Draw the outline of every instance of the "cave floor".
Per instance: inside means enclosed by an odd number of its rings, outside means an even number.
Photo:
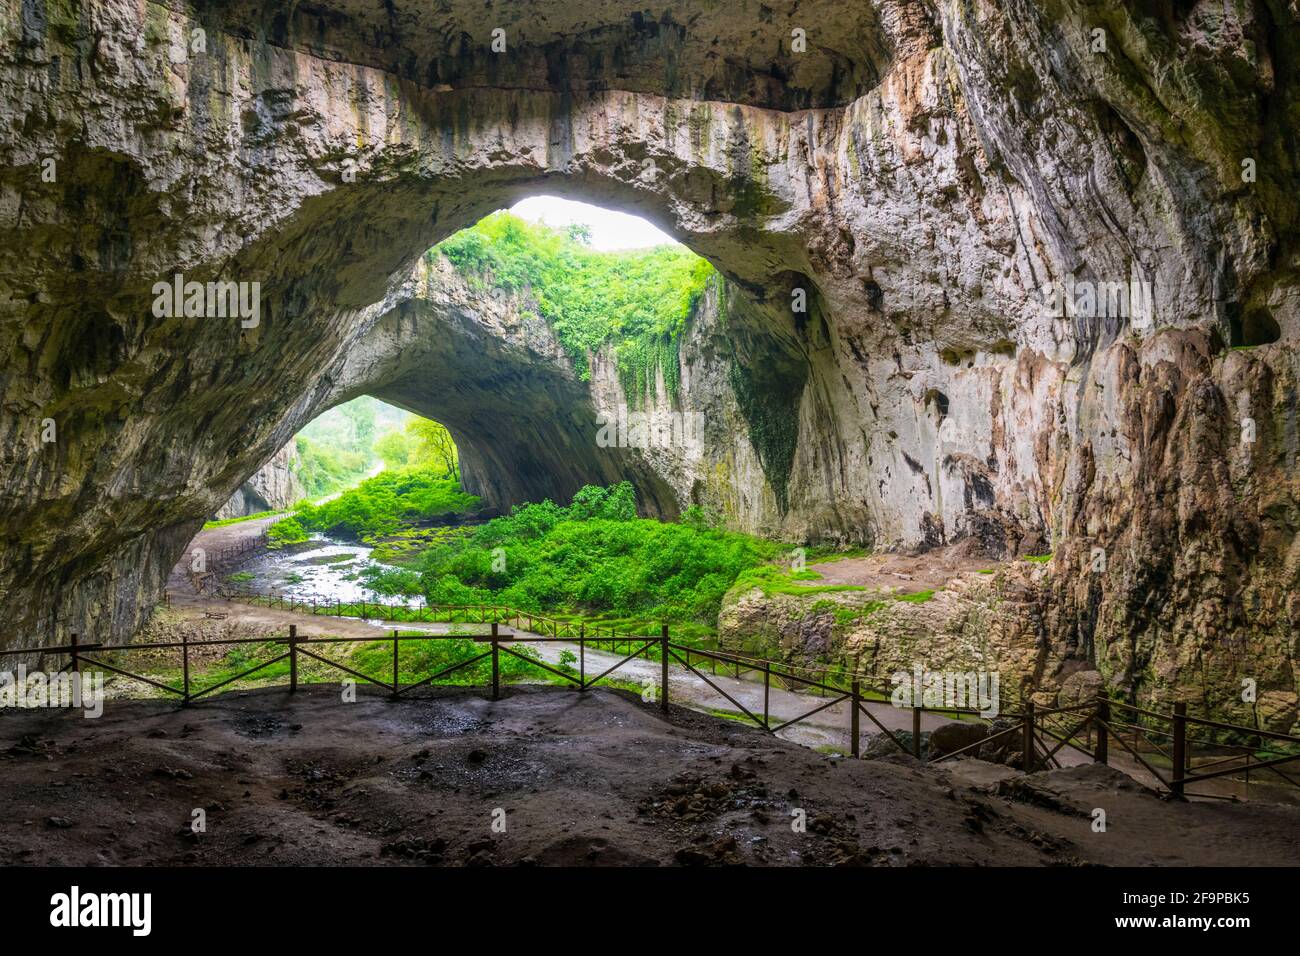
[[[0,710],[0,864],[472,864],[753,864],[757,865],[1054,864],[1300,864],[1300,808],[1273,805],[1177,804],[1159,799],[1117,771],[1097,766],[1067,768],[980,786],[902,756],[866,761],[837,760],[725,720],[674,707],[668,716],[623,690],[515,686],[494,704],[476,689],[442,689],[394,702],[378,689],[359,688],[355,703],[344,702],[337,685],[317,684],[291,694],[283,688],[230,693],[184,708],[160,700],[110,700],[98,720],[62,710]],[[1094,808],[1106,810],[1106,832],[1092,830]],[[794,832],[792,811],[806,812],[806,832]],[[201,809],[207,829],[197,834],[191,824]]]
[[[998,562],[979,553],[974,541],[967,539],[955,544],[934,548],[918,554],[903,552],[882,552],[860,556],[808,562],[808,569],[821,576],[815,585],[845,585],[862,587],[871,590],[895,590],[904,594],[941,589],[958,575],[973,572],[987,572],[997,567]]]

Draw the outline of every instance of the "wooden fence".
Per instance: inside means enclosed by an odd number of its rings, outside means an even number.
[[[486,646],[482,652],[407,685],[399,684],[401,644],[408,641],[464,640],[464,636],[423,634],[364,637],[301,637],[293,624],[284,638],[238,638],[176,642],[107,645],[81,643],[75,633],[67,646],[0,651],[0,656],[36,653],[66,655],[74,673],[86,663],[177,695],[186,705],[282,661],[289,661],[289,690],[297,690],[299,658],[312,659],[401,696],[490,657],[492,699],[500,698],[500,656],[505,653],[585,691],[637,658],[659,662],[660,706],[669,708],[669,665],[673,660],[737,708],[737,714],[772,735],[847,701],[851,754],[859,757],[863,715],[899,750],[922,760],[921,717],[926,712],[988,722],[989,734],[953,752],[934,756],[933,763],[989,752],[993,744],[1020,753],[1018,764],[1026,771],[1062,766],[1058,755],[1067,747],[1097,762],[1108,763],[1112,740],[1130,754],[1163,789],[1174,795],[1217,796],[1191,793],[1186,787],[1202,781],[1265,771],[1289,785],[1300,787],[1300,781],[1279,768],[1300,758],[1300,737],[1187,715],[1185,703],[1165,714],[1101,696],[1068,707],[1038,708],[1031,700],[992,719],[971,708],[910,706],[912,731],[908,740],[885,727],[867,705],[888,699],[887,691],[866,687],[855,677],[840,685],[810,676],[805,668],[672,642],[667,624],[656,634],[620,634],[613,628],[536,614],[501,605],[399,605],[376,602],[319,601],[247,590],[226,583],[212,586],[221,596],[313,615],[348,616],[398,623],[476,623],[490,626],[490,633],[471,636]],[[195,689],[190,676],[190,650],[198,647],[269,644],[284,646],[283,653],[212,685]],[[392,681],[381,681],[314,652],[315,645],[392,641]],[[180,649],[182,660],[181,687],[172,686],[104,661],[100,654]],[[577,672],[541,661],[510,646],[551,642],[577,643]],[[774,687],[822,697],[820,704],[793,718],[775,721],[769,702]],[[724,676],[763,681],[763,711],[746,707],[717,682],[720,668]],[[595,676],[587,676],[587,646],[625,656]],[[1208,730],[1246,743],[1198,738],[1188,730]],[[230,563],[259,546],[255,543],[220,558]],[[511,625],[527,634],[501,633],[502,625]],[[1163,773],[1152,760],[1170,764]],[[1197,759],[1196,749],[1215,753]]]

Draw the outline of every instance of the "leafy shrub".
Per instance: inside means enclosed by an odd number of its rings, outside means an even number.
[[[267,535],[270,548],[275,549],[286,545],[299,543],[309,540],[309,534],[295,518],[291,517],[275,523],[268,528]]]
[[[478,506],[479,499],[462,491],[458,482],[426,470],[400,470],[382,472],[331,500],[318,505],[300,503],[296,519],[304,528],[338,536],[366,539],[395,533],[404,523],[467,512]]]
[[[421,594],[433,604],[503,603],[536,612],[588,610],[653,620],[714,622],[723,596],[740,574],[774,556],[781,546],[745,535],[635,517],[635,492],[627,482],[608,488],[584,486],[566,508],[548,500],[515,507],[510,514],[485,523],[465,537],[443,540],[430,547],[414,565],[418,584],[409,571],[370,566],[361,576],[369,587],[386,594]]]
[[[611,343],[623,387],[634,401],[652,392],[657,372],[662,371],[670,394],[675,396],[680,377],[678,342],[689,315],[715,272],[707,261],[676,245],[615,252],[598,252],[586,246],[580,229],[562,231],[527,222],[506,212],[498,212],[448,238],[430,253],[443,255],[459,270],[481,284],[490,275],[493,285],[530,297],[541,317],[551,324],[582,378],[589,378],[589,354]]]

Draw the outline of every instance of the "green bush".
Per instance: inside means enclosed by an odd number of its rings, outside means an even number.
[[[418,560],[413,570],[368,567],[361,579],[378,593],[398,595],[422,594],[431,604],[500,603],[535,612],[592,611],[647,620],[715,622],[723,596],[739,575],[775,556],[781,546],[745,535],[636,517],[634,490],[627,482],[608,488],[584,486],[566,508],[548,500],[516,507],[510,514],[485,523],[467,536],[435,542]]]
[[[275,549],[286,545],[304,542],[309,539],[309,534],[294,517],[290,517],[275,523],[268,528],[267,535],[270,548]]]
[[[678,341],[688,318],[714,271],[709,263],[679,245],[615,252],[599,252],[588,248],[579,229],[562,231],[529,223],[506,212],[498,212],[448,238],[431,252],[444,256],[459,270],[481,283],[489,279],[498,287],[530,297],[542,318],[552,325],[582,378],[589,378],[588,355],[607,343],[612,344],[620,379],[633,402],[652,392],[657,371],[662,371],[670,395],[675,395],[680,379]]]
[[[330,501],[317,505],[300,503],[296,519],[303,528],[342,537],[369,539],[394,533],[405,524],[438,517],[465,513],[477,507],[479,499],[462,491],[458,482],[426,469],[385,471],[364,481]]]

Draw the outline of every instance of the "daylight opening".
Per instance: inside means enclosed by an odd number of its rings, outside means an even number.
[[[524,309],[548,322],[583,380],[589,378],[591,359],[605,352],[612,359],[629,400],[639,401],[653,394],[660,376],[669,397],[675,397],[680,378],[678,347],[689,316],[715,273],[711,264],[640,217],[553,196],[539,196],[523,200],[507,211],[498,211],[443,241],[429,255],[444,258],[474,287],[519,298]]]
[[[543,613],[592,615],[645,622],[672,620],[711,631],[726,588],[774,556],[773,546],[746,535],[719,536],[718,517],[697,504],[682,515],[661,506],[672,497],[638,456],[663,438],[675,454],[689,454],[701,436],[697,420],[680,407],[681,341],[717,274],[711,265],[645,219],[557,197],[537,196],[491,214],[429,250],[422,264],[426,292],[402,314],[406,327],[426,323],[397,366],[364,388],[371,394],[338,405],[315,419],[247,485],[279,486],[283,512],[266,520],[272,555],[232,575],[235,584],[261,594],[337,607],[369,601],[485,606],[505,602]]]

